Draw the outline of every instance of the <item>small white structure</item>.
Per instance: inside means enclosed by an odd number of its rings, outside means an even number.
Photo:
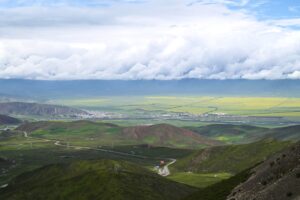
[[[167,166],[162,167],[164,168],[159,168],[158,173],[158,174],[162,176],[166,176],[170,175],[170,172]]]

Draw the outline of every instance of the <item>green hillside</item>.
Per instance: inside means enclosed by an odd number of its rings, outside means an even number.
[[[244,170],[262,161],[271,155],[277,152],[290,145],[290,142],[282,142],[269,139],[253,143],[240,145],[235,145],[221,146],[209,148],[197,151],[191,155],[179,160],[174,164],[174,168],[178,171],[189,171],[198,173],[219,172],[226,172],[230,173],[235,174]]]
[[[211,186],[201,189],[185,198],[183,200],[235,200],[272,199],[280,200],[297,199],[299,196],[299,162],[300,142],[271,156],[263,162],[257,165],[251,167],[226,180],[224,180]]]
[[[263,137],[269,129],[265,128],[247,125],[242,125],[222,124],[214,124],[210,125],[197,127],[189,127],[187,128],[204,136],[206,136],[229,144],[242,143],[248,143],[256,140]]]
[[[211,186],[201,189],[185,198],[182,200],[225,200],[226,198],[236,186],[245,181],[251,176],[251,173],[249,169],[247,169],[228,179],[222,181]]]
[[[113,124],[88,121],[75,121],[71,122],[55,121],[42,121],[38,122],[28,123],[21,126],[16,130],[22,131],[26,131],[31,137],[36,137],[57,140],[70,142],[73,145],[91,146],[104,145],[111,145],[113,142],[117,144],[130,144],[134,142],[128,140],[124,141],[124,137],[121,136],[122,128],[117,126]]]
[[[281,127],[283,128],[270,129],[270,130],[266,132],[266,136],[264,137],[269,137],[274,138],[280,140],[287,140],[296,141],[300,140],[300,125],[296,125],[298,126]]]
[[[221,144],[220,142],[200,135],[189,130],[166,124],[160,124],[152,126],[122,127],[113,124],[107,123],[87,121],[75,121],[71,122],[53,121],[40,122],[28,123],[21,126],[16,130],[25,131],[32,137],[36,137],[63,141],[71,143],[72,145],[93,146],[110,146],[140,144],[147,144],[166,147],[187,148],[197,148]]]
[[[104,160],[98,161],[80,161],[67,164],[62,164],[50,165],[28,173],[22,174],[12,181],[7,188],[3,189],[0,194],[0,199],[21,200],[56,200],[61,199],[84,200],[129,200],[138,200],[142,199],[147,200],[174,200],[181,199],[196,191],[194,188],[165,179],[145,169],[130,163],[117,161]]]
[[[220,145],[222,143],[200,135],[192,131],[187,129],[181,128],[167,124],[156,124],[158,125],[144,126],[139,126],[124,128],[122,133],[127,137],[138,141],[142,141],[143,143],[154,144],[160,146],[173,146],[185,148],[203,147],[216,145]]]

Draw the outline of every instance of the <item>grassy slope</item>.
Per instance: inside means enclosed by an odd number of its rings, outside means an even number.
[[[15,161],[15,164],[10,162],[9,166],[5,167],[8,171],[0,175],[0,185],[5,184],[14,177],[24,172],[38,168],[42,166],[57,163],[62,163],[80,160],[99,159],[103,159],[125,160],[130,161],[142,166],[153,168],[162,158],[182,158],[188,156],[196,150],[182,149],[178,149],[162,147],[158,147],[143,145],[125,145],[112,147],[107,148],[115,151],[147,156],[147,158],[143,159],[135,157],[130,157],[117,154],[113,154],[100,151],[90,150],[78,150],[74,148],[69,148],[57,146],[54,145],[54,141],[46,141],[30,138],[24,138],[23,134],[19,132],[9,131],[0,132],[0,157],[5,158],[11,161]]]
[[[147,145],[124,145],[120,146],[114,146],[113,148],[109,147],[104,147],[107,149],[116,151],[121,152],[130,153],[136,155],[141,155],[154,158],[174,158],[176,159],[185,157],[195,152],[197,150],[187,149],[182,149],[163,147],[159,147]]]
[[[124,128],[123,133],[129,138],[130,138],[150,144],[155,144],[159,146],[174,146],[184,148],[193,148],[209,146],[216,145],[220,144],[220,142],[204,137],[189,130],[181,128],[167,124],[159,124],[157,125],[132,127]]]
[[[241,143],[246,142],[248,143],[264,136],[269,129],[260,127],[245,125],[241,125],[221,124],[214,124],[210,125],[197,127],[187,127],[191,130],[205,136],[225,142],[229,144],[234,143]]]
[[[113,124],[99,122],[83,121],[65,122],[40,122],[30,123],[20,126],[17,130],[23,131],[27,131],[31,136],[57,140],[63,140],[69,142],[73,145],[92,146],[128,145],[137,144],[149,144],[159,146],[189,148],[196,148],[203,147],[207,145],[219,144],[220,142],[204,137],[202,137],[192,131],[169,125],[162,124],[153,126],[124,128]]]
[[[38,200],[67,199],[79,200],[92,199],[110,200],[141,199],[150,200],[154,199],[171,200],[181,199],[196,190],[188,186],[171,181],[161,177],[143,168],[137,166],[130,163],[117,161],[102,160],[90,162],[82,161],[69,164],[60,164],[47,166],[29,173],[26,173],[18,177],[6,188],[0,194],[0,199],[21,200],[34,199]]]
[[[73,145],[91,146],[104,145],[110,145],[113,143],[130,144],[134,142],[129,140],[125,141],[121,134],[122,128],[112,124],[99,122],[97,123],[89,121],[83,121],[65,122],[59,121],[53,122],[46,121],[44,122],[36,122],[23,125],[18,128],[18,130],[27,131],[31,136],[52,139],[64,140],[69,142]]]
[[[250,176],[250,170],[247,169],[228,179],[222,181],[211,186],[201,189],[198,191],[183,199],[184,200],[225,200],[226,198],[237,185],[246,181]]]
[[[183,183],[189,185],[200,188],[204,188],[209,186],[226,179],[230,178],[232,175],[228,173],[204,173],[200,174],[196,173],[181,172],[172,174],[168,178],[177,182]]]
[[[276,128],[265,128],[253,126],[245,125],[218,124],[211,125],[196,127],[187,127],[191,130],[205,136],[230,144],[247,143],[256,141],[263,138],[272,138],[280,140],[289,140],[293,141],[300,140],[300,125],[284,127]]]
[[[181,171],[191,171],[200,173],[215,172],[226,172],[235,174],[248,168],[262,161],[272,154],[290,145],[290,142],[282,142],[271,140],[265,140],[257,142],[248,144],[214,147],[207,149],[201,150],[185,158],[178,160],[173,166],[176,170]]]
[[[283,127],[281,128],[271,129],[268,131],[267,132],[265,137],[270,137],[275,138],[279,140],[300,140],[300,125],[296,125],[298,126]]]

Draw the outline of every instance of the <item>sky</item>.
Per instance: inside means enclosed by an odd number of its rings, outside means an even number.
[[[300,0],[14,0],[0,0],[0,78],[8,79],[69,80],[85,79],[120,80],[173,80],[189,78],[208,79],[300,79]]]

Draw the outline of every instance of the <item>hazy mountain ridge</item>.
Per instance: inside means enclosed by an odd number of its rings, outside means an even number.
[[[17,124],[21,123],[21,120],[20,120],[16,118],[15,118],[5,115],[0,114],[0,125],[10,125]],[[1,107],[0,109],[1,111]]]
[[[276,96],[299,97],[300,84],[300,80],[216,80],[210,80],[188,79],[163,81],[157,80],[86,80],[64,81],[42,81],[36,80],[0,79],[0,94],[9,95],[21,94],[25,97],[30,97],[33,99],[52,99],[64,97],[64,98],[73,97],[86,97],[109,96],[124,96],[133,95],[137,96],[146,95],[174,95],[178,94],[185,95],[207,95],[220,96],[224,95],[229,96]]]
[[[46,104],[33,103],[15,102],[6,102],[4,103],[0,103],[0,113],[4,114],[13,115],[25,115],[30,116],[34,115],[39,116],[68,116],[85,115],[89,114],[87,112],[77,109],[65,106],[54,105]]]

